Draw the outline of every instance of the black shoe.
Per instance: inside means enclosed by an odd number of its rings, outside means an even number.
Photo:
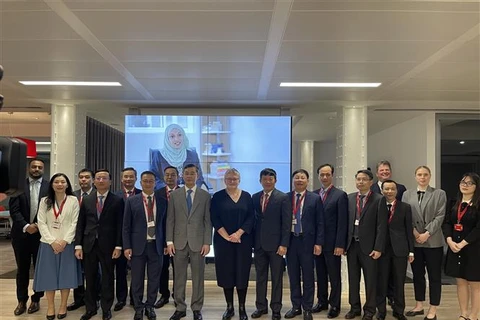
[[[185,311],[181,312],[183,311],[175,311],[173,315],[170,318],[170,320],[178,320],[184,317],[186,317],[186,313]]]
[[[34,302],[32,301],[27,311],[28,314],[32,314],[40,310],[39,302]]]
[[[110,320],[112,318],[112,314],[110,310],[106,311],[103,311],[102,318],[102,320]]]
[[[345,319],[353,319],[358,316],[361,316],[361,312],[359,311],[350,310],[345,316]]]
[[[394,299],[392,297],[388,297],[387,302],[389,306],[393,307],[394,303]]]
[[[411,310],[409,311],[407,311],[405,315],[409,317],[411,317],[419,315],[424,315],[424,310],[417,311]]]
[[[326,304],[317,303],[312,309],[312,313],[316,313],[320,312],[324,310],[328,310],[328,305]]]
[[[88,320],[94,316],[97,315],[97,311],[92,311],[88,312],[88,310],[86,313],[81,316],[80,320]]]
[[[340,309],[341,308],[334,307],[330,308],[330,309],[327,315],[328,320],[329,319],[332,319],[338,317],[340,313]]]
[[[169,303],[169,301],[168,297],[163,297],[163,296],[155,303],[154,307],[158,309],[158,308],[162,308],[164,305]]]
[[[239,320],[248,320],[248,317],[246,312],[245,305],[243,304],[239,304]]]
[[[134,320],[142,320],[143,318],[143,310],[139,310],[137,311],[136,311],[134,316]]]
[[[297,316],[302,314],[302,312],[301,308],[297,309],[296,309],[293,308],[288,311],[287,312],[284,317],[287,319],[291,319]]]
[[[17,316],[18,316],[26,312],[26,303],[24,302],[19,302],[17,306],[14,311],[14,315]]]
[[[373,316],[371,315],[364,315],[362,318],[362,320],[373,320]]]
[[[379,320],[385,320],[385,318],[386,316],[382,314],[377,314],[376,319]]]
[[[148,320],[156,320],[156,314],[153,308],[149,307],[150,308],[145,308],[145,315],[147,316]]]
[[[193,319],[196,320],[203,320],[202,314],[201,311],[193,311]]]
[[[67,312],[66,312],[62,314],[59,314],[61,313],[57,314],[57,319],[62,319],[66,318],[67,314]]]
[[[114,311],[119,311],[123,309],[125,307],[126,303],[124,302],[117,302],[114,307]]]
[[[424,320],[437,320],[436,314],[433,318],[429,318],[426,316],[425,315]]]
[[[306,320],[313,320],[312,313],[310,310],[305,310],[303,313],[303,319]]]
[[[53,315],[46,315],[46,319],[49,320],[54,320],[55,318],[55,314]]]
[[[251,315],[251,317],[255,319],[256,318],[260,318],[262,315],[267,314],[268,314],[268,310],[255,310]]]
[[[68,305],[67,307],[67,311],[72,311],[76,310],[81,307],[85,305],[86,304],[82,301],[80,302],[74,302]]]
[[[393,317],[399,320],[406,320],[408,319],[404,316],[406,315],[396,313],[395,311],[393,314]]]
[[[280,312],[273,312],[272,315],[272,320],[279,320],[281,319],[281,315]]]
[[[235,315],[234,308],[232,303],[227,303],[227,308],[222,317],[222,320],[229,320]]]

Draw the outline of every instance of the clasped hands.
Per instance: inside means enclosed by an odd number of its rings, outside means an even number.
[[[452,252],[457,253],[461,251],[468,243],[464,240],[458,243],[453,241],[451,237],[447,238],[447,243],[449,247],[452,251]]]
[[[56,239],[55,241],[50,244],[55,254],[59,254],[59,253],[63,252],[67,244],[68,243],[64,240]]]
[[[428,231],[424,231],[426,232],[420,234],[415,228],[413,231],[414,233],[415,241],[420,244],[422,244],[426,242],[429,238],[430,237],[430,233]]]

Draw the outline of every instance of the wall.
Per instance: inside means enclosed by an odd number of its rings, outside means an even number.
[[[320,165],[328,163],[336,167],[336,149],[337,145],[335,140],[331,141],[315,142],[314,147],[314,172],[311,172],[311,179],[313,179],[313,189],[315,190],[320,188],[321,184],[318,179],[318,176],[316,172],[317,169]]]

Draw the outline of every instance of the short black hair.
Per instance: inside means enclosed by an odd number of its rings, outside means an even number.
[[[298,169],[294,171],[292,175],[292,180],[296,174],[301,173],[305,174],[308,180],[309,178],[309,173],[304,169]]]
[[[31,160],[30,158],[29,165],[34,161],[38,161],[43,163],[44,166],[45,164],[44,160],[43,160],[39,158],[32,158]]]
[[[381,188],[383,191],[383,187],[385,183],[394,183],[398,189],[398,185],[394,180],[388,179],[390,180],[386,180],[381,183]]]
[[[325,164],[320,165],[317,169],[317,175],[318,175],[320,171],[323,167],[327,167],[327,166],[331,168],[332,174],[333,176],[334,170],[334,166],[330,164],[327,163]]]
[[[266,168],[262,170],[261,170],[260,174],[260,178],[261,180],[262,176],[273,176],[276,180],[277,178],[277,174],[275,170],[271,168]]]
[[[188,164],[184,166],[183,169],[183,173],[186,169],[191,168],[195,168],[197,173],[198,173],[199,169],[198,168],[195,164]]]
[[[122,176],[124,172],[127,171],[134,171],[135,177],[137,177],[137,172],[135,168],[131,167],[125,167],[127,168],[123,168],[121,171]]]
[[[179,173],[177,168],[173,166],[168,166],[164,168],[163,172],[165,173],[167,169],[174,169],[178,176]]]
[[[142,172],[140,176],[141,178],[142,179],[144,175],[153,175],[151,176],[155,177],[155,173],[149,170]]]
[[[391,171],[391,165],[389,161],[387,160],[382,160],[380,161],[376,164],[376,171],[378,172],[379,167],[382,165],[387,165]]]
[[[373,175],[371,171],[370,170],[362,169],[363,170],[358,170],[356,174],[355,175],[355,179],[358,175],[359,174],[364,174],[368,176],[370,180],[373,180]]]
[[[107,172],[109,176],[110,181],[112,178],[111,174],[108,169],[100,168],[102,169],[97,169],[94,174],[95,177],[97,173],[102,172]]]
[[[78,177],[81,173],[87,172],[90,173],[90,174],[93,179],[94,175],[94,174],[92,170],[87,168],[85,168],[81,169],[78,173]]]

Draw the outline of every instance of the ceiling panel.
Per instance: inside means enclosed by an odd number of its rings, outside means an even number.
[[[136,62],[167,62],[171,61],[180,62],[209,62],[213,61],[218,62],[262,62],[264,57],[266,41],[191,41],[187,42],[183,41],[103,41],[104,45],[121,61]]]
[[[215,12],[211,11],[189,12],[178,11],[174,13],[162,11],[105,11],[87,11],[83,12],[75,12],[78,16],[100,40],[126,40],[130,39],[141,40],[168,40],[183,41],[188,40],[192,41],[219,40],[227,41],[236,40],[266,40],[270,24],[271,12]]]
[[[398,91],[387,93],[384,97],[385,99],[390,100],[417,100],[422,101],[426,100],[439,101],[479,101],[479,111],[480,109],[480,91],[469,91],[465,90],[451,91],[444,90],[434,91],[430,91],[410,90],[404,91],[396,90]]]
[[[267,96],[267,100],[295,100],[304,101],[327,100],[339,100],[352,101],[359,100],[363,101],[367,100],[371,90],[363,89],[365,90],[352,90],[336,88],[337,89],[313,88],[304,89],[296,88],[298,89],[284,88],[276,88],[270,90]]]
[[[185,101],[192,100],[190,101],[201,100],[226,100],[224,101],[233,100],[251,100],[256,99],[257,95],[257,91],[151,91],[151,93],[156,99],[161,100],[176,100]]]
[[[41,62],[33,61],[4,61],[3,66],[6,71],[8,71],[8,77],[12,77],[23,78],[21,80],[71,80],[82,81],[86,79],[113,77],[117,78],[118,74],[108,63],[101,61],[45,61]]]
[[[418,78],[439,78],[470,79],[478,77],[480,69],[479,61],[474,62],[444,63],[436,63],[431,66],[424,71],[418,74]]]
[[[45,3],[45,2],[41,0],[19,1],[14,1],[2,0],[1,2],[0,0],[1,5],[0,6],[0,12],[23,11],[45,10],[49,10],[49,8]]]
[[[126,91],[120,90],[116,91],[96,90],[64,90],[59,89],[55,90],[36,91],[35,94],[37,99],[47,99],[60,100],[64,102],[70,100],[144,100],[143,96],[136,91]]]
[[[256,91],[258,87],[259,79],[197,79],[185,78],[155,79],[143,79],[139,78],[140,83],[148,90],[156,91],[160,90],[169,91],[201,91],[205,90],[207,91],[216,90],[233,91],[237,90],[246,91]]]
[[[459,49],[454,51],[440,61],[444,62],[477,62],[477,64],[480,59],[480,38],[476,36],[476,38],[462,45]]]
[[[340,1],[336,0],[323,0],[319,1],[311,0],[295,0],[292,9],[294,11],[315,11],[327,10],[372,11],[377,11],[381,12],[386,11],[428,11],[432,12],[439,11],[470,12],[479,12],[478,0],[472,0],[462,1],[454,0],[426,1],[418,0],[408,1],[390,0],[374,1],[344,0]]]
[[[458,78],[452,78],[448,77],[442,78],[414,78],[409,80],[409,81],[398,87],[398,89],[403,91],[408,90],[462,90],[472,90],[474,91],[480,89],[479,75],[477,72],[476,76],[469,78],[462,77]]]

